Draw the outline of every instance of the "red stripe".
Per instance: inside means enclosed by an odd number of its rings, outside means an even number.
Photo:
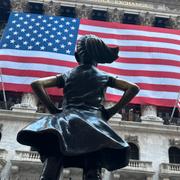
[[[3,68],[2,71],[3,74],[17,76],[34,77],[40,78],[43,77],[53,76],[57,74],[57,73],[46,72],[40,71],[21,70],[14,70],[6,68]],[[179,86],[177,85],[178,86],[170,85],[163,85],[157,84],[159,85],[154,84],[144,83],[137,83],[137,85],[139,85],[141,89],[157,91],[161,91],[176,92],[180,89],[180,84]]]
[[[148,90],[157,91],[161,91],[174,92],[178,92],[179,88],[180,90],[180,85],[174,86],[176,85],[164,85],[156,84],[142,83],[136,83],[140,88],[141,89]]]
[[[116,39],[121,40],[137,40],[144,41],[155,42],[159,42],[170,43],[180,45],[180,40],[171,39],[167,38],[150,37],[149,37],[142,34],[140,35],[124,35],[118,34],[120,35],[115,34],[111,34],[111,32],[107,33],[109,34],[96,32],[91,32],[91,34],[95,35],[101,38],[115,39],[116,41]],[[87,31],[81,30],[79,30],[79,34],[82,35],[86,35],[87,33]]]
[[[145,70],[126,70],[113,68],[111,67],[99,66],[100,69],[109,73],[111,73],[117,75],[135,76],[150,77],[169,78],[180,79],[180,73],[166,72],[149,71]]]
[[[175,100],[165,99],[148,98],[146,97],[135,97],[131,102],[131,103],[138,104],[146,104],[159,106],[172,107],[174,106]],[[120,96],[111,94],[107,94],[106,96],[108,101],[118,102],[117,101],[122,97]]]
[[[101,70],[111,73],[119,75],[136,76],[153,77],[157,77],[172,78],[179,79],[180,77],[180,73],[166,72],[146,71],[140,70],[126,70],[120,69],[104,66],[99,66]],[[22,57],[8,56],[4,56],[4,61],[6,57],[9,61],[17,62],[21,62],[38,63],[44,63],[54,65],[63,66],[72,68],[76,66],[78,64],[74,62],[72,62],[62,61],[49,59],[39,58],[28,58],[26,59]],[[45,75],[39,75],[43,77]],[[13,68],[12,71],[14,71]],[[34,72],[34,71],[35,70],[31,71]],[[45,71],[44,73],[46,73]],[[22,71],[23,73],[23,70]]]
[[[19,92],[23,92],[27,93],[29,92],[33,92],[31,86],[29,85],[21,84],[5,83],[4,84],[5,90],[8,91]],[[54,88],[49,88],[48,90],[47,88],[47,92],[51,95],[60,96],[61,94],[61,96],[63,95],[63,91],[62,89]],[[2,90],[2,86],[0,86],[0,90]]]
[[[10,61],[14,62],[29,63],[37,63],[42,64],[55,65],[60,66],[73,67],[77,66],[77,63],[76,62],[72,62],[60,60],[53,59],[47,58],[31,57],[14,56],[4,55],[0,55],[0,60]]]
[[[82,19],[80,20],[80,24],[95,26],[100,27],[110,28],[119,29],[123,29],[138,30],[152,32],[166,33],[180,35],[180,34],[179,30],[163,28],[153,27],[146,26],[140,25],[133,25],[123,24],[116,22],[108,22],[92,20]]]

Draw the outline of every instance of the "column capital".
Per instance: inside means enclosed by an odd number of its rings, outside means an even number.
[[[140,24],[143,25],[148,26],[152,26],[154,21],[155,16],[152,14],[148,12],[144,13],[139,13],[140,19]]]
[[[76,12],[78,18],[82,18],[89,19],[92,11],[92,6],[87,6],[83,4],[84,5],[77,5],[75,6]]]
[[[124,10],[120,10],[116,8],[112,10],[109,10],[108,8],[109,17],[109,21],[114,22],[122,22],[122,21],[124,14]]]
[[[11,2],[11,6],[13,11],[20,11],[18,12],[23,11],[27,11],[28,9],[28,0],[12,0]]]

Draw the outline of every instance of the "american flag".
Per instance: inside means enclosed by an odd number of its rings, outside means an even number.
[[[177,100],[177,107],[180,113],[180,92],[179,92]]]
[[[40,77],[44,77],[66,72],[77,65],[74,55],[75,45],[78,38],[86,34],[93,34],[98,36],[107,44],[111,46],[119,46],[120,48],[118,60],[111,64],[98,65],[100,69],[112,75],[139,85],[141,89],[137,97],[132,100],[132,103],[145,104],[150,104],[160,106],[166,106],[173,107],[175,101],[180,87],[180,31],[176,30],[151,27],[132,25],[122,24],[114,22],[107,22],[56,16],[52,16],[13,12],[10,16],[9,20],[2,37],[0,48],[0,67],[2,71],[3,82],[6,90],[15,91],[28,92],[32,91],[29,85],[32,81]],[[116,101],[122,96],[122,92],[108,87],[107,92],[107,100]],[[57,95],[59,92],[53,88],[49,93]]]

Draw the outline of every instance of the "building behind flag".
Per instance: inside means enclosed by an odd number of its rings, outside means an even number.
[[[0,51],[0,68],[3,70],[1,74],[7,98],[8,111],[3,110],[4,106],[2,89],[1,87],[0,100],[0,126],[2,123],[2,138],[0,142],[0,164],[3,166],[0,169],[0,175],[1,179],[37,179],[41,169],[41,165],[38,154],[27,147],[21,146],[16,142],[15,138],[18,131],[29,122],[42,115],[41,112],[48,112],[43,105],[35,98],[29,85],[34,79],[66,72],[77,65],[73,55],[77,38],[85,34],[94,34],[98,36],[111,46],[118,45],[120,48],[118,60],[112,64],[99,66],[100,69],[117,77],[136,83],[141,87],[141,91],[135,99],[116,116],[112,118],[110,124],[129,144],[131,148],[131,160],[129,166],[124,169],[113,172],[104,171],[104,179],[109,180],[121,179],[124,180],[160,180],[176,180],[180,179],[179,169],[180,167],[180,143],[179,134],[180,114],[177,108],[176,108],[173,118],[173,124],[169,124],[170,116],[180,88],[180,31],[180,2],[176,1],[168,2],[164,0],[156,1],[131,0],[127,1],[121,0],[108,0],[74,1],[70,0],[66,1],[52,1],[0,0],[0,32],[1,36]],[[106,105],[110,106],[122,95],[121,92],[108,88]],[[64,172],[64,179],[80,179],[81,170],[67,169]],[[57,89],[50,89],[49,93],[58,107],[62,98],[62,92]]]

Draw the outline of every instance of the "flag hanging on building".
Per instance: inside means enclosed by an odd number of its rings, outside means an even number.
[[[179,92],[177,101],[177,105],[176,105],[180,113],[180,92]]]
[[[79,37],[86,34],[93,34],[99,36],[107,45],[120,47],[119,55],[119,59],[111,64],[100,65],[99,68],[119,78],[138,84],[141,89],[137,97],[133,99],[132,103],[145,104],[151,104],[161,106],[166,106],[173,107],[175,101],[177,97],[177,93],[180,88],[180,31],[171,29],[167,29],[134,25],[121,24],[116,22],[107,22],[73,18],[22,13],[15,12],[10,15],[8,23],[4,31],[0,47],[0,66],[2,69],[4,86],[6,90],[15,91],[28,92],[32,91],[29,84],[34,80],[40,77],[44,77],[66,72],[77,65],[74,56],[74,51],[76,42]],[[108,88],[107,95],[108,100],[117,101],[123,92]],[[49,92],[57,95],[57,90],[53,90]]]

